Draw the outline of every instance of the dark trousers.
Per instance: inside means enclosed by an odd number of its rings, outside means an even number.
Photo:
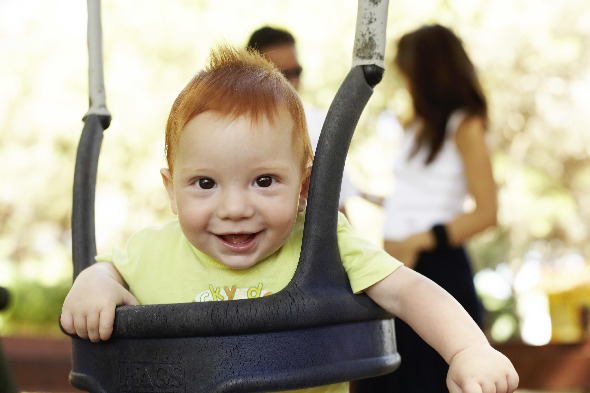
[[[401,365],[396,371],[387,375],[356,381],[354,389],[355,393],[449,393],[446,384],[446,377],[448,370],[448,366],[441,356],[427,344],[403,321],[396,319],[395,323],[398,351],[401,356]],[[479,300],[476,296],[470,262],[463,248],[422,253],[415,268],[416,271],[431,279],[445,289],[459,301],[477,323],[481,326],[483,319],[483,309]]]

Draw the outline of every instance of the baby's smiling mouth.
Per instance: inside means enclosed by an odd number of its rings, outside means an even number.
[[[217,235],[217,237],[225,248],[231,252],[240,253],[248,252],[253,249],[258,243],[258,236],[260,232],[254,233],[237,233],[221,234]]]
[[[241,245],[246,244],[254,238],[257,234],[258,233],[253,233],[249,234],[232,234],[218,235],[219,238],[223,241],[230,244],[235,245]]]

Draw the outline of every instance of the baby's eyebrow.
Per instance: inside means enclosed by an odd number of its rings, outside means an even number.
[[[183,173],[187,173],[204,172],[208,172],[212,170],[213,169],[215,168],[210,167],[204,167],[206,166],[201,167],[189,166],[182,166],[177,169]]]
[[[286,171],[290,169],[290,166],[282,164],[277,164],[273,165],[266,165],[253,168],[254,171],[263,173],[265,172]]]

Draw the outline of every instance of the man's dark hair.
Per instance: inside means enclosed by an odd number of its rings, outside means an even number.
[[[295,38],[288,30],[281,29],[265,26],[253,32],[247,44],[247,48],[255,50],[262,53],[268,48],[273,46],[285,44],[295,44]]]

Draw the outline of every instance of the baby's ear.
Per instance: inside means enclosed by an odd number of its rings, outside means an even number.
[[[298,212],[303,212],[306,208],[309,191],[311,171],[311,166],[310,166],[306,168],[300,192],[300,194],[298,206]]]
[[[177,208],[174,191],[173,181],[171,171],[167,168],[161,168],[160,172],[162,177],[163,183],[165,187],[169,197],[171,205],[171,209],[174,214],[177,215]]]

